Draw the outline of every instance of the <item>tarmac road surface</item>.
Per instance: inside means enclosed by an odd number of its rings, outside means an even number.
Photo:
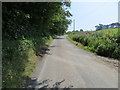
[[[51,44],[49,54],[46,54],[43,59],[38,66],[36,70],[33,74],[33,79],[29,86],[29,87],[40,88],[46,87],[47,88],[118,88],[118,71],[113,67],[112,67],[105,63],[94,55],[82,49],[78,48],[67,40],[66,40],[65,36],[60,36],[62,37],[55,38]]]

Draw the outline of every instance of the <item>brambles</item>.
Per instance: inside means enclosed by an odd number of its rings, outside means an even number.
[[[120,55],[119,57],[120,53],[120,45],[119,47],[120,43],[120,34],[116,32],[119,30],[117,29],[105,29],[107,30],[95,31],[80,32],[77,34],[72,34],[74,33],[69,34],[69,37],[73,40],[82,44],[85,46],[85,49],[89,49],[90,51],[94,52],[99,55],[112,58],[119,59],[120,61]]]

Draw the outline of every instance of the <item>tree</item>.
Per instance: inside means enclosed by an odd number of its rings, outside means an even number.
[[[103,24],[100,24],[95,26],[96,30],[96,31],[101,30],[102,30]]]
[[[17,39],[27,38],[34,37],[49,37],[50,35],[59,34],[57,35],[62,34],[67,30],[68,26],[71,22],[72,21],[67,18],[68,17],[72,16],[68,9],[70,6],[70,2],[64,2],[60,1],[62,2],[51,2],[53,3],[47,2],[42,2],[38,3],[34,2],[16,2],[8,3],[4,2],[3,5],[2,9],[3,13],[3,39],[7,38],[16,40]],[[65,10],[63,7],[63,5],[66,8]]]
[[[80,31],[83,31],[83,29],[80,29]]]

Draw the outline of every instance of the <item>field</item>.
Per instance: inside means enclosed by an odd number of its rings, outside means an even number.
[[[77,32],[73,32],[69,33],[68,37],[74,41],[75,41],[82,44],[83,46],[84,44],[84,48],[99,55],[112,58],[117,59],[119,59],[120,60],[120,36],[119,29],[107,29],[98,31],[93,31]]]

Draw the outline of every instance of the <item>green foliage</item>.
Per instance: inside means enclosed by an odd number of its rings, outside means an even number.
[[[48,37],[50,38],[37,38],[26,40],[16,40],[10,41],[8,40],[4,40],[3,45],[2,51],[3,59],[2,57],[3,63],[3,83],[2,87],[4,88],[8,87],[6,88],[17,88],[23,86],[26,82],[26,81],[30,79],[30,75],[33,71],[35,67],[36,60],[36,56],[35,53],[38,48],[47,44],[48,45],[49,45],[51,40],[52,40],[52,37]]]
[[[88,32],[82,32],[81,34],[81,32],[76,35],[75,33],[70,33],[69,36],[71,39],[84,45],[85,47],[83,48],[88,49],[93,52],[94,52],[99,55],[107,57],[109,57],[113,58],[118,59],[120,60],[120,56],[119,56],[120,54],[119,49],[120,51],[120,46],[119,48],[120,42],[120,34],[118,33],[118,29],[109,29],[105,30]]]
[[[70,3],[64,3],[64,4],[61,2],[55,3],[57,2],[48,3],[50,2],[43,2],[39,3],[31,2],[32,3],[26,2],[22,3],[24,2],[5,3],[4,1],[2,9],[3,13],[3,27],[2,27],[4,31],[3,32],[3,38],[7,38],[15,40],[17,39],[21,39],[25,38],[43,36],[41,37],[45,36],[49,37],[49,35],[57,35],[64,34],[68,27],[68,26],[71,22],[72,21],[66,18],[71,16],[71,15],[67,8],[66,11],[62,6],[63,4],[66,8],[70,7]]]
[[[116,58],[120,60],[120,46],[116,47],[113,53],[112,52],[112,57]]]
[[[2,60],[3,60],[3,86],[1,87],[15,88],[19,87],[24,84],[25,84],[25,80],[29,79],[29,77],[28,77],[31,72],[34,68],[35,64],[35,56],[34,52],[32,48],[33,48],[33,44],[32,41],[26,40],[17,41],[13,41],[5,40],[5,42],[3,42],[3,51],[2,49],[3,56]]]
[[[26,79],[30,79],[30,74],[34,68],[35,64],[35,53],[40,47],[45,45],[46,43],[48,44],[51,42],[48,40],[52,40],[52,37],[56,37],[55,36],[64,34],[68,27],[68,25],[72,22],[66,17],[70,17],[72,15],[71,14],[68,10],[68,9],[70,6],[70,2],[66,2],[60,1],[62,2],[42,2],[38,3],[34,2],[10,2],[12,3],[4,2],[2,4],[2,28],[3,32],[2,33],[3,45],[2,49],[3,53],[2,52],[3,66],[3,88],[16,88],[21,87],[24,83],[25,85]]]

